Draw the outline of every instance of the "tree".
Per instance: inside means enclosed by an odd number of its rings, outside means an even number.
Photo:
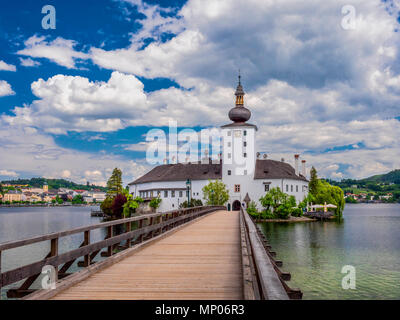
[[[120,218],[122,218],[123,211],[123,207],[124,205],[127,201],[126,196],[123,194],[118,194],[114,197],[112,205],[112,213],[113,217]]]
[[[132,214],[136,212],[136,210],[139,206],[139,204],[143,202],[143,199],[139,197],[133,198],[132,194],[129,193],[129,189],[127,188],[128,189],[124,189],[124,194],[126,198],[126,201],[123,206],[123,215],[126,219],[126,217],[130,217]]]
[[[203,197],[207,204],[208,205],[224,205],[229,199],[229,192],[226,187],[226,186],[222,181],[218,180],[214,181],[213,183],[210,179],[208,185],[204,186],[202,190],[203,192]]]
[[[316,169],[313,166],[310,171],[310,175],[311,177],[309,183],[309,192],[313,195],[315,196],[317,192],[318,182],[318,178]]]
[[[115,168],[112,173],[112,174],[107,182],[107,196],[108,196],[112,197],[123,193],[122,180],[122,172],[119,168]]]
[[[113,215],[112,214],[112,210],[113,198],[110,197],[106,197],[104,201],[101,203],[100,207],[103,213],[109,216]]]
[[[4,194],[4,192],[2,184],[0,182],[0,193],[3,194]]]
[[[297,216],[299,213],[296,207],[296,200],[294,196],[290,196],[287,194],[281,191],[279,187],[275,187],[277,188],[273,188],[269,191],[262,197],[259,200],[261,204],[265,210],[263,214],[265,217],[272,218],[277,217],[275,218],[280,218],[284,219],[288,218],[293,211]]]
[[[72,200],[72,204],[81,204],[85,203],[82,195],[79,194],[75,196],[74,197]]]
[[[154,210],[152,211],[156,211],[159,207],[162,201],[163,200],[159,197],[155,198],[154,198],[150,201],[149,206]]]
[[[189,204],[188,203],[186,199],[185,201],[181,203],[179,207],[182,208],[195,207],[199,206],[203,206],[203,204],[201,200],[200,199],[196,199],[192,198]]]

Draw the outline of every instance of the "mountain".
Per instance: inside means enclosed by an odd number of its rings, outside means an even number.
[[[84,190],[99,189],[103,191],[107,191],[105,187],[98,186],[91,184],[87,183],[86,185],[79,184],[63,179],[57,179],[35,178],[29,179],[21,179],[4,181],[0,182],[3,184],[20,185],[28,185],[35,188],[41,188],[46,182],[50,189],[57,189],[61,188],[76,189]]]
[[[379,182],[384,183],[391,183],[400,184],[400,169],[396,169],[386,174],[379,175],[375,175],[361,180],[362,181],[368,182],[372,182],[379,183]]]

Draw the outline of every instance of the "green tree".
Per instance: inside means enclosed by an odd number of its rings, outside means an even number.
[[[107,182],[107,196],[114,197],[118,194],[122,194],[123,193],[122,180],[122,172],[119,168],[115,168]]]
[[[113,198],[111,197],[106,197],[104,201],[101,203],[100,207],[103,213],[109,216],[113,215],[112,214],[112,208]]]
[[[139,204],[143,202],[143,199],[139,197],[133,198],[132,194],[129,193],[129,189],[127,188],[125,189],[124,190],[124,194],[126,198],[126,201],[124,205],[123,206],[123,215],[125,218],[128,217],[132,216],[136,211],[136,210],[139,206]]]
[[[206,202],[207,205],[224,205],[229,199],[229,192],[226,187],[226,186],[222,181],[218,180],[214,181],[213,183],[210,179],[208,185],[204,186],[202,190],[203,192],[204,197],[203,197]]]
[[[83,204],[85,203],[82,195],[79,194],[75,196],[74,197],[72,200],[72,204]]]
[[[154,210],[152,211],[156,211],[159,207],[162,201],[163,200],[159,197],[155,198],[154,198],[150,201],[149,206]]]
[[[342,217],[342,213],[345,205],[344,192],[340,187],[330,185],[329,183],[324,180],[319,179],[317,184],[316,193],[314,196],[315,203],[323,205],[326,201],[327,204],[333,204],[337,206],[335,210],[335,217],[340,218]]]
[[[317,170],[313,167],[312,167],[310,171],[310,175],[311,177],[309,183],[309,192],[313,195],[315,196],[317,192],[318,182]]]

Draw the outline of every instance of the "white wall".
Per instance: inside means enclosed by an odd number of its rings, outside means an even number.
[[[173,210],[179,208],[180,204],[187,200],[186,187],[186,181],[167,181],[163,182],[155,182],[143,183],[129,186],[129,191],[134,197],[139,196],[141,191],[152,189],[169,189],[167,190],[160,190],[161,192],[160,198],[162,199],[160,206],[157,211],[162,212]],[[202,188],[209,183],[209,180],[191,180],[191,192],[192,190],[191,198],[198,199],[202,200],[205,205]],[[172,197],[172,189],[176,189],[178,188],[185,188],[185,190],[175,190],[175,195],[176,196]],[[153,197],[157,197],[157,193],[153,191]],[[150,192],[148,192],[146,197],[150,197]],[[167,191],[167,197],[165,197],[165,191]],[[182,191],[182,196],[180,196],[180,191]]]

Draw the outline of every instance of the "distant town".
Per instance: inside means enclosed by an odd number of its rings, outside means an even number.
[[[76,184],[72,182],[61,179],[32,178],[34,179],[22,180],[4,181],[0,183],[0,205],[41,205],[45,204],[58,205],[73,205],[94,204],[101,203],[106,197],[106,189],[103,187],[87,184],[83,185]]]
[[[345,197],[346,203],[393,203],[400,202],[400,170],[398,169],[382,175],[377,175],[364,179],[359,180],[349,179],[344,179],[340,181],[328,180],[328,182],[343,189]]]

